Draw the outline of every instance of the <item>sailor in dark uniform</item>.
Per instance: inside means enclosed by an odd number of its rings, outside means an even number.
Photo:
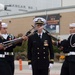
[[[75,75],[75,23],[74,26],[74,31],[73,29],[74,32],[70,35],[68,39],[69,47],[69,60],[68,58],[69,62],[68,61],[69,65],[69,75]]]
[[[65,56],[65,61],[63,63],[61,70],[61,74],[59,75],[75,75],[75,24],[70,24],[71,30],[70,28],[70,33],[71,33],[67,40],[63,40],[61,43],[62,49],[63,47],[63,53],[64,51],[66,58]]]
[[[46,33],[44,33],[42,28],[39,27],[42,27],[46,22],[46,20],[44,18],[38,17],[33,20],[33,21],[35,25],[35,29],[39,30],[38,31],[38,32],[32,35],[28,38],[28,54],[27,52],[28,58],[28,64],[30,69],[32,69],[32,74],[35,75],[48,75],[48,72],[49,70],[52,66],[54,62],[54,55],[52,43],[51,36],[50,36]]]
[[[14,75],[14,56],[13,49],[17,46],[21,46],[22,45],[22,41],[20,41],[16,44],[15,45],[16,41],[11,47],[11,44],[7,46],[6,47],[4,54],[5,54],[5,58],[10,67],[12,74],[13,75]],[[8,41],[15,39],[15,38],[12,34],[8,34],[7,31],[7,27],[9,26],[5,23],[2,23],[1,34],[1,35],[3,38],[3,40],[4,42],[10,40]],[[23,38],[24,40],[24,37]]]
[[[0,75],[12,75],[12,72],[11,72],[9,64],[6,62],[5,57],[4,51],[5,52],[3,45],[1,44],[3,41],[3,37],[1,35],[1,30],[2,24],[0,24],[1,25],[0,28]]]

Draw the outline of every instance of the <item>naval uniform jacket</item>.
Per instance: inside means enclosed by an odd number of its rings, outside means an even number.
[[[23,43],[18,43],[20,44],[11,44],[13,45],[5,49],[4,54],[5,54],[5,58],[8,62],[12,61],[10,62],[14,62],[14,57],[13,50],[17,45],[21,45]],[[15,37],[11,34],[6,34],[8,35],[6,39],[2,36],[2,40],[3,42],[8,41],[15,39]],[[10,53],[9,54],[9,55],[6,54]]]
[[[12,75],[14,75],[14,56],[13,49],[17,46],[21,46],[22,42],[17,44],[13,43],[12,45],[13,46],[11,46],[7,48],[6,48],[4,53],[5,55],[5,59],[9,65],[12,72]],[[4,43],[6,41],[9,41],[15,39],[15,38],[12,34],[8,34],[7,38],[5,38],[7,39],[3,38]]]
[[[9,55],[6,55],[6,60],[9,61],[14,62],[14,56],[13,49],[17,46],[21,46],[22,44],[22,42],[21,42],[17,44],[13,43],[12,46],[9,47],[4,51],[9,53]],[[4,40],[7,41],[15,39],[15,36],[11,35],[13,34],[8,34],[7,39]]]
[[[54,59],[53,61],[54,58],[54,55],[52,43],[51,36],[50,37],[47,33],[43,33],[42,36],[41,40],[37,33],[36,33],[32,35],[31,35],[28,40],[28,64],[31,64],[33,68],[44,69],[44,68],[48,68],[49,64],[49,63],[53,63]],[[50,56],[49,57],[49,55],[50,55]],[[50,59],[50,60],[49,61],[49,59]]]
[[[3,50],[0,50],[0,75],[12,75],[11,72],[9,64],[6,62],[5,57],[5,53],[4,55],[5,50],[1,49]],[[0,35],[0,43],[4,42],[4,38]]]
[[[69,52],[73,52],[74,54],[72,56],[72,53],[69,57],[69,61],[74,62],[75,62],[75,38],[75,34],[71,34],[68,39],[69,47]],[[72,47],[73,45],[74,47]],[[71,47],[71,45],[72,45],[72,46]]]

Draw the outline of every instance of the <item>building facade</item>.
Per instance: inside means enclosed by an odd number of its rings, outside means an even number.
[[[28,17],[14,18],[9,19],[11,18],[7,19],[3,19],[3,23],[4,22],[8,23],[8,32],[13,34],[17,36],[17,35],[21,33],[25,35],[27,31],[31,29],[33,27],[30,25],[33,25],[33,19],[36,17],[34,16],[30,16]],[[59,37],[63,39],[63,38],[67,38],[70,33],[69,29],[69,25],[72,23],[75,23],[75,12],[67,12],[65,13],[60,13],[59,26],[59,32],[54,34],[55,36],[59,38]],[[54,15],[55,15],[55,14],[54,13]],[[42,16],[42,15],[41,14],[41,16]]]
[[[8,6],[8,8],[7,6],[8,11],[2,11],[0,12],[0,16],[5,16],[3,15],[7,16],[9,15],[18,14],[27,13],[31,11],[35,11],[39,10],[46,9],[54,8],[61,7],[61,0],[47,0],[49,1],[45,0],[0,0],[0,4],[1,3]]]

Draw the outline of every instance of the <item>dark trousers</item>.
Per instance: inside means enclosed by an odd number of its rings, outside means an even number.
[[[0,75],[12,75],[12,73],[9,65],[5,60],[0,58]]]
[[[61,74],[59,75],[75,75],[75,62],[70,61],[66,60],[63,62],[63,64],[61,70]]]
[[[13,75],[14,75],[14,56],[6,56],[6,58],[5,58],[10,67],[12,74]]]
[[[48,75],[48,68],[46,69],[33,69],[32,71],[33,75]]]
[[[65,60],[62,65],[61,70],[61,74],[59,75],[70,75],[69,72],[69,62]]]
[[[10,66],[12,74],[13,75],[14,75],[14,61],[10,62],[11,63],[8,62]]]

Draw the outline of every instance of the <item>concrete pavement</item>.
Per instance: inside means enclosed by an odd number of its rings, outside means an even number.
[[[15,74],[13,75],[32,75],[32,69],[31,71],[28,67],[27,61],[22,61],[23,66],[22,64],[22,70],[19,69],[19,61],[15,61]],[[50,71],[50,75],[60,75],[60,71],[61,69],[62,63],[59,63],[55,62],[53,67],[52,67]]]

